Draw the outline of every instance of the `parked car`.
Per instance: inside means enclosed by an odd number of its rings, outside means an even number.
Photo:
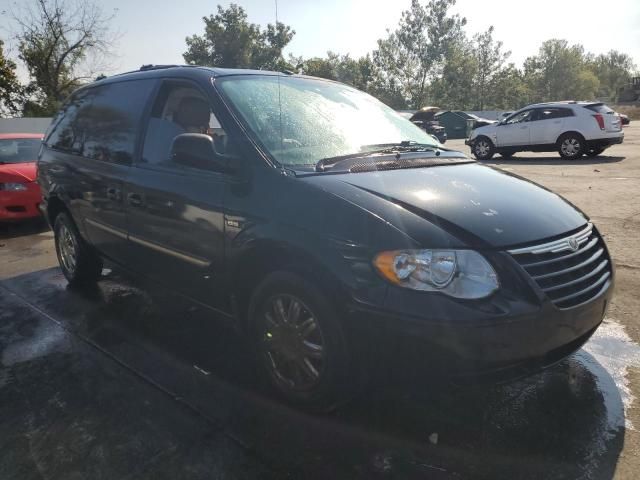
[[[438,112],[435,116],[435,118],[445,129],[448,139],[458,139],[467,138],[468,122],[472,123],[471,128],[474,129],[481,126],[490,125],[497,122],[491,120],[485,119],[469,113],[461,111],[445,111],[443,112]]]
[[[625,114],[619,114],[620,120],[621,120],[621,124],[622,126],[626,126],[630,124],[630,118]]]
[[[40,188],[36,182],[36,159],[43,138],[42,134],[14,133],[10,134],[0,134],[0,222],[20,220],[36,217],[40,215],[38,205],[41,200],[41,193]]]
[[[524,375],[556,363],[584,344],[601,322],[613,293],[614,271],[604,240],[588,217],[561,197],[526,180],[480,164],[433,141],[430,136],[374,98],[345,85],[316,78],[270,72],[182,66],[153,67],[97,81],[76,91],[54,118],[39,158],[38,180],[44,192],[42,208],[55,233],[56,250],[62,272],[71,284],[89,284],[100,279],[103,260],[155,281],[209,309],[215,317],[229,321],[250,340],[258,368],[285,399],[311,409],[328,408],[351,396],[366,369],[367,359],[381,355],[390,345],[408,345],[419,350],[422,363],[451,375]]]
[[[438,121],[434,116],[441,110],[437,107],[424,107],[417,111],[410,116],[409,120],[420,127],[422,129],[429,134],[434,136],[438,139],[440,143],[444,144],[448,138],[446,130]]]
[[[520,151],[528,151],[543,152],[558,151],[561,157],[568,159],[578,159],[583,155],[596,156],[612,145],[622,143],[624,138],[619,117],[612,109],[600,102],[581,102],[570,101],[530,105],[508,116],[499,123],[474,129],[470,138],[464,143],[470,146],[473,154],[478,160],[488,160],[496,153],[507,158]]]

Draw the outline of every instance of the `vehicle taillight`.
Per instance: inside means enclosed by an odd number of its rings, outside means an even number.
[[[605,130],[604,119],[603,115],[598,113],[599,114],[594,114],[593,116],[597,122],[601,130]]]

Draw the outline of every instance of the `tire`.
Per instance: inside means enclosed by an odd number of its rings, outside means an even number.
[[[346,339],[339,317],[328,296],[315,285],[298,274],[281,271],[269,274],[254,291],[249,306],[249,330],[259,371],[277,393],[288,402],[311,411],[329,411],[349,399],[354,392],[350,386],[359,384],[351,361]]]
[[[495,148],[493,144],[489,138],[482,136],[484,137],[478,137],[473,144],[472,148],[472,152],[477,160],[490,160],[495,153]]]
[[[94,284],[100,278],[103,264],[101,259],[92,247],[85,242],[80,235],[76,226],[68,213],[62,212],[56,216],[54,226],[54,233],[56,252],[61,269],[69,284],[76,286]]]
[[[501,151],[500,154],[502,158],[509,159],[513,157],[515,153],[514,151]]]
[[[585,154],[589,157],[594,157],[598,156],[604,152],[605,150],[605,148],[594,148],[596,149],[591,149]]]
[[[581,135],[574,133],[567,133],[560,137],[557,143],[558,151],[561,157],[568,160],[574,160],[580,158],[585,152],[585,140]]]

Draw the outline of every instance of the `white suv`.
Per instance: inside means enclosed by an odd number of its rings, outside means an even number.
[[[624,136],[619,115],[601,102],[583,102],[569,101],[537,104],[528,106],[511,114],[498,123],[476,128],[465,143],[470,146],[475,157],[480,160],[488,160],[496,153],[507,158],[519,151],[557,151],[565,159],[577,159],[583,155],[594,156],[601,154],[605,149],[614,144],[622,143]]]

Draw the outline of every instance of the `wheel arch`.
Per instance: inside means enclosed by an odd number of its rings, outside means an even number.
[[[490,142],[493,147],[496,148],[496,144],[495,143],[491,138],[491,137],[485,134],[480,134],[474,139],[474,143],[481,139],[485,139]]]
[[[268,274],[277,271],[290,271],[301,275],[313,282],[331,298],[336,300],[344,297],[346,293],[337,275],[333,272],[318,258],[307,250],[294,244],[266,239],[254,241],[234,255],[235,259],[231,259],[228,266],[230,272],[231,290],[233,296],[234,308],[242,329],[246,329],[248,309],[252,294]]]
[[[59,196],[55,195],[50,195],[47,201],[47,206],[46,210],[47,220],[52,229],[54,227],[56,218],[60,213],[65,212],[69,213],[69,209],[64,202]]]
[[[586,139],[584,135],[580,132],[576,130],[569,130],[560,134],[557,138],[555,143],[557,147],[559,147],[561,139],[566,136],[569,135],[575,135],[579,137],[584,142],[586,142]]]

